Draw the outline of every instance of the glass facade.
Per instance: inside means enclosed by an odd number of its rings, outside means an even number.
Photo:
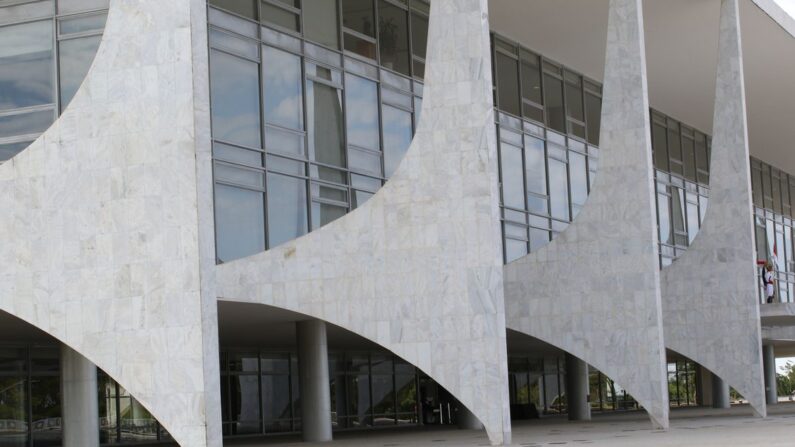
[[[795,264],[793,257],[795,250],[793,243],[793,210],[795,206],[795,177],[757,159],[751,158],[751,179],[753,195],[756,251],[758,262],[763,263],[769,260],[774,263],[775,295],[774,302],[795,302]],[[757,270],[760,302],[766,302],[762,278],[762,266]]]
[[[25,148],[50,126],[71,100],[84,78],[97,51],[107,16],[108,0],[75,1],[71,0],[40,0],[23,2],[15,1],[0,2],[0,100],[0,164],[9,159]]]
[[[211,100],[214,167],[217,262],[222,263],[274,247],[327,224],[367,201],[396,169],[412,139],[420,107],[429,9],[426,1],[350,0],[278,1],[210,0],[209,21]]]

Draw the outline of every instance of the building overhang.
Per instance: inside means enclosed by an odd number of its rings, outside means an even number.
[[[644,12],[650,104],[654,108],[700,130],[711,134],[715,94],[720,0],[644,0]],[[751,155],[795,174],[795,39],[795,20],[772,0],[740,0],[750,148]],[[490,20],[492,30],[595,80],[602,82],[607,24],[608,0],[490,0]]]

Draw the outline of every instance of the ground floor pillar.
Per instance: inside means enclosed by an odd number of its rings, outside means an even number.
[[[303,440],[307,442],[324,442],[332,440],[332,435],[328,357],[326,326],[324,322],[317,320],[300,321],[296,325],[298,352],[300,393],[301,393],[302,431]]]
[[[591,411],[589,399],[589,376],[587,363],[580,359],[570,354],[566,354],[566,391],[569,420],[576,421],[586,421],[591,419]]]
[[[97,374],[96,366],[82,355],[65,345],[61,345],[61,392],[63,443],[64,447],[99,447],[99,426],[98,403]]]
[[[712,374],[712,402],[713,408],[730,408],[730,392],[728,383],[716,375]]]
[[[763,345],[763,359],[764,377],[766,400],[767,405],[774,405],[778,403],[777,383],[776,374],[776,363],[774,346],[770,345]]]

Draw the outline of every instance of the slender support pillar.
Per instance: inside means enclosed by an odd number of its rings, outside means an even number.
[[[570,354],[566,354],[566,390],[568,410],[568,419],[574,421],[586,421],[591,419],[591,411],[589,399],[589,387],[588,366],[586,362]]]
[[[766,401],[767,405],[774,405],[778,403],[777,383],[776,374],[776,363],[774,346],[770,345],[763,345],[763,363],[765,382]]]
[[[99,426],[98,403],[97,376],[96,366],[82,355],[65,345],[61,345],[61,388],[62,410],[63,443],[64,447],[99,447]]]
[[[462,429],[473,430],[480,430],[484,428],[483,424],[479,420],[474,414],[465,407],[463,405],[459,405],[457,415],[458,421],[458,427]]]
[[[702,366],[698,365],[696,377],[696,399],[698,405],[707,407],[712,406],[712,373]]]
[[[300,321],[296,325],[299,368],[299,380],[302,403],[302,424],[303,428],[302,437],[305,442],[326,442],[332,440],[332,436],[328,358],[326,327],[323,321],[316,320]]]
[[[713,374],[711,378],[712,380],[712,402],[713,408],[720,409],[725,409],[730,408],[730,389],[728,383],[719,377]]]

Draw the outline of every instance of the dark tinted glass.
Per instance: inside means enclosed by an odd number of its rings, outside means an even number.
[[[263,194],[259,192],[241,189],[224,185],[215,185],[216,238],[217,258],[222,262],[244,257],[265,250],[264,229],[264,211]]]
[[[210,64],[212,112],[212,130],[214,138],[252,147],[261,147],[259,85],[258,64],[241,58],[217,51],[211,51]]]
[[[61,419],[61,407],[60,376],[48,376],[46,377],[32,377],[31,382],[32,431],[33,447],[46,447],[60,445],[62,436]]]
[[[261,7],[261,21],[271,23],[293,31],[300,31],[299,15],[292,12],[265,2],[262,2]]]
[[[585,96],[586,117],[587,129],[587,141],[591,144],[599,146],[601,115],[601,100],[598,96],[587,94]]]
[[[252,19],[257,19],[257,11],[256,0],[209,0],[210,4],[220,7],[227,10]]]
[[[409,63],[410,65],[410,57],[408,37],[408,15],[407,11],[382,0],[379,0],[379,45],[381,60],[381,65],[406,75],[410,74]]]
[[[342,0],[343,22],[343,26],[347,28],[370,37],[375,37],[374,12],[373,0]]]
[[[290,426],[291,411],[290,406],[290,390],[289,375],[262,375],[262,389],[261,393],[263,410],[263,416],[266,426],[266,432],[272,432],[285,431],[289,430]]]
[[[684,174],[686,178],[692,181],[696,181],[696,171],[695,148],[694,142],[691,138],[684,137],[682,140],[682,151],[684,170]]]
[[[522,94],[524,98],[537,104],[542,104],[543,100],[542,93],[540,67],[538,56],[521,50],[522,72]]]
[[[230,376],[231,417],[234,422],[235,434],[252,434],[260,432],[260,412],[258,375],[241,375],[239,376]]]
[[[668,161],[667,138],[666,136],[667,132],[665,127],[658,123],[652,123],[652,145],[654,153],[654,164],[656,168],[664,171],[668,171],[669,162]]]
[[[338,22],[337,15],[338,13],[336,0],[303,0],[302,6],[304,25],[304,36],[311,41],[322,44],[335,49],[339,47],[338,38]]]
[[[498,52],[496,55],[497,75],[498,96],[499,106],[501,110],[518,116],[521,114],[519,88],[518,65],[517,60]]]
[[[27,433],[28,427],[26,422],[27,418],[26,379],[22,376],[0,376],[0,413],[4,422],[4,429],[0,431],[0,444],[4,447],[26,447],[28,439]]]
[[[55,73],[53,39],[53,25],[51,20],[0,27],[0,96],[0,111],[5,110],[38,105],[54,103],[55,98],[54,89],[54,79]]]
[[[85,77],[97,51],[102,36],[91,36],[82,38],[65,40],[59,43],[60,83],[61,109],[63,110],[73,97]]]
[[[566,103],[568,116],[579,121],[584,121],[584,116],[583,101],[581,80],[578,77],[576,81],[570,80],[566,80]],[[567,73],[567,79],[569,79],[569,75]]]
[[[563,104],[563,88],[562,81],[549,75],[544,75],[544,82],[545,109],[547,117],[547,123],[549,127],[560,132],[566,132],[566,123]]]
[[[411,17],[412,45],[413,54],[424,59],[426,56],[428,37],[428,18],[425,16],[415,12],[412,12]],[[416,69],[416,63],[415,65],[415,71]]]

